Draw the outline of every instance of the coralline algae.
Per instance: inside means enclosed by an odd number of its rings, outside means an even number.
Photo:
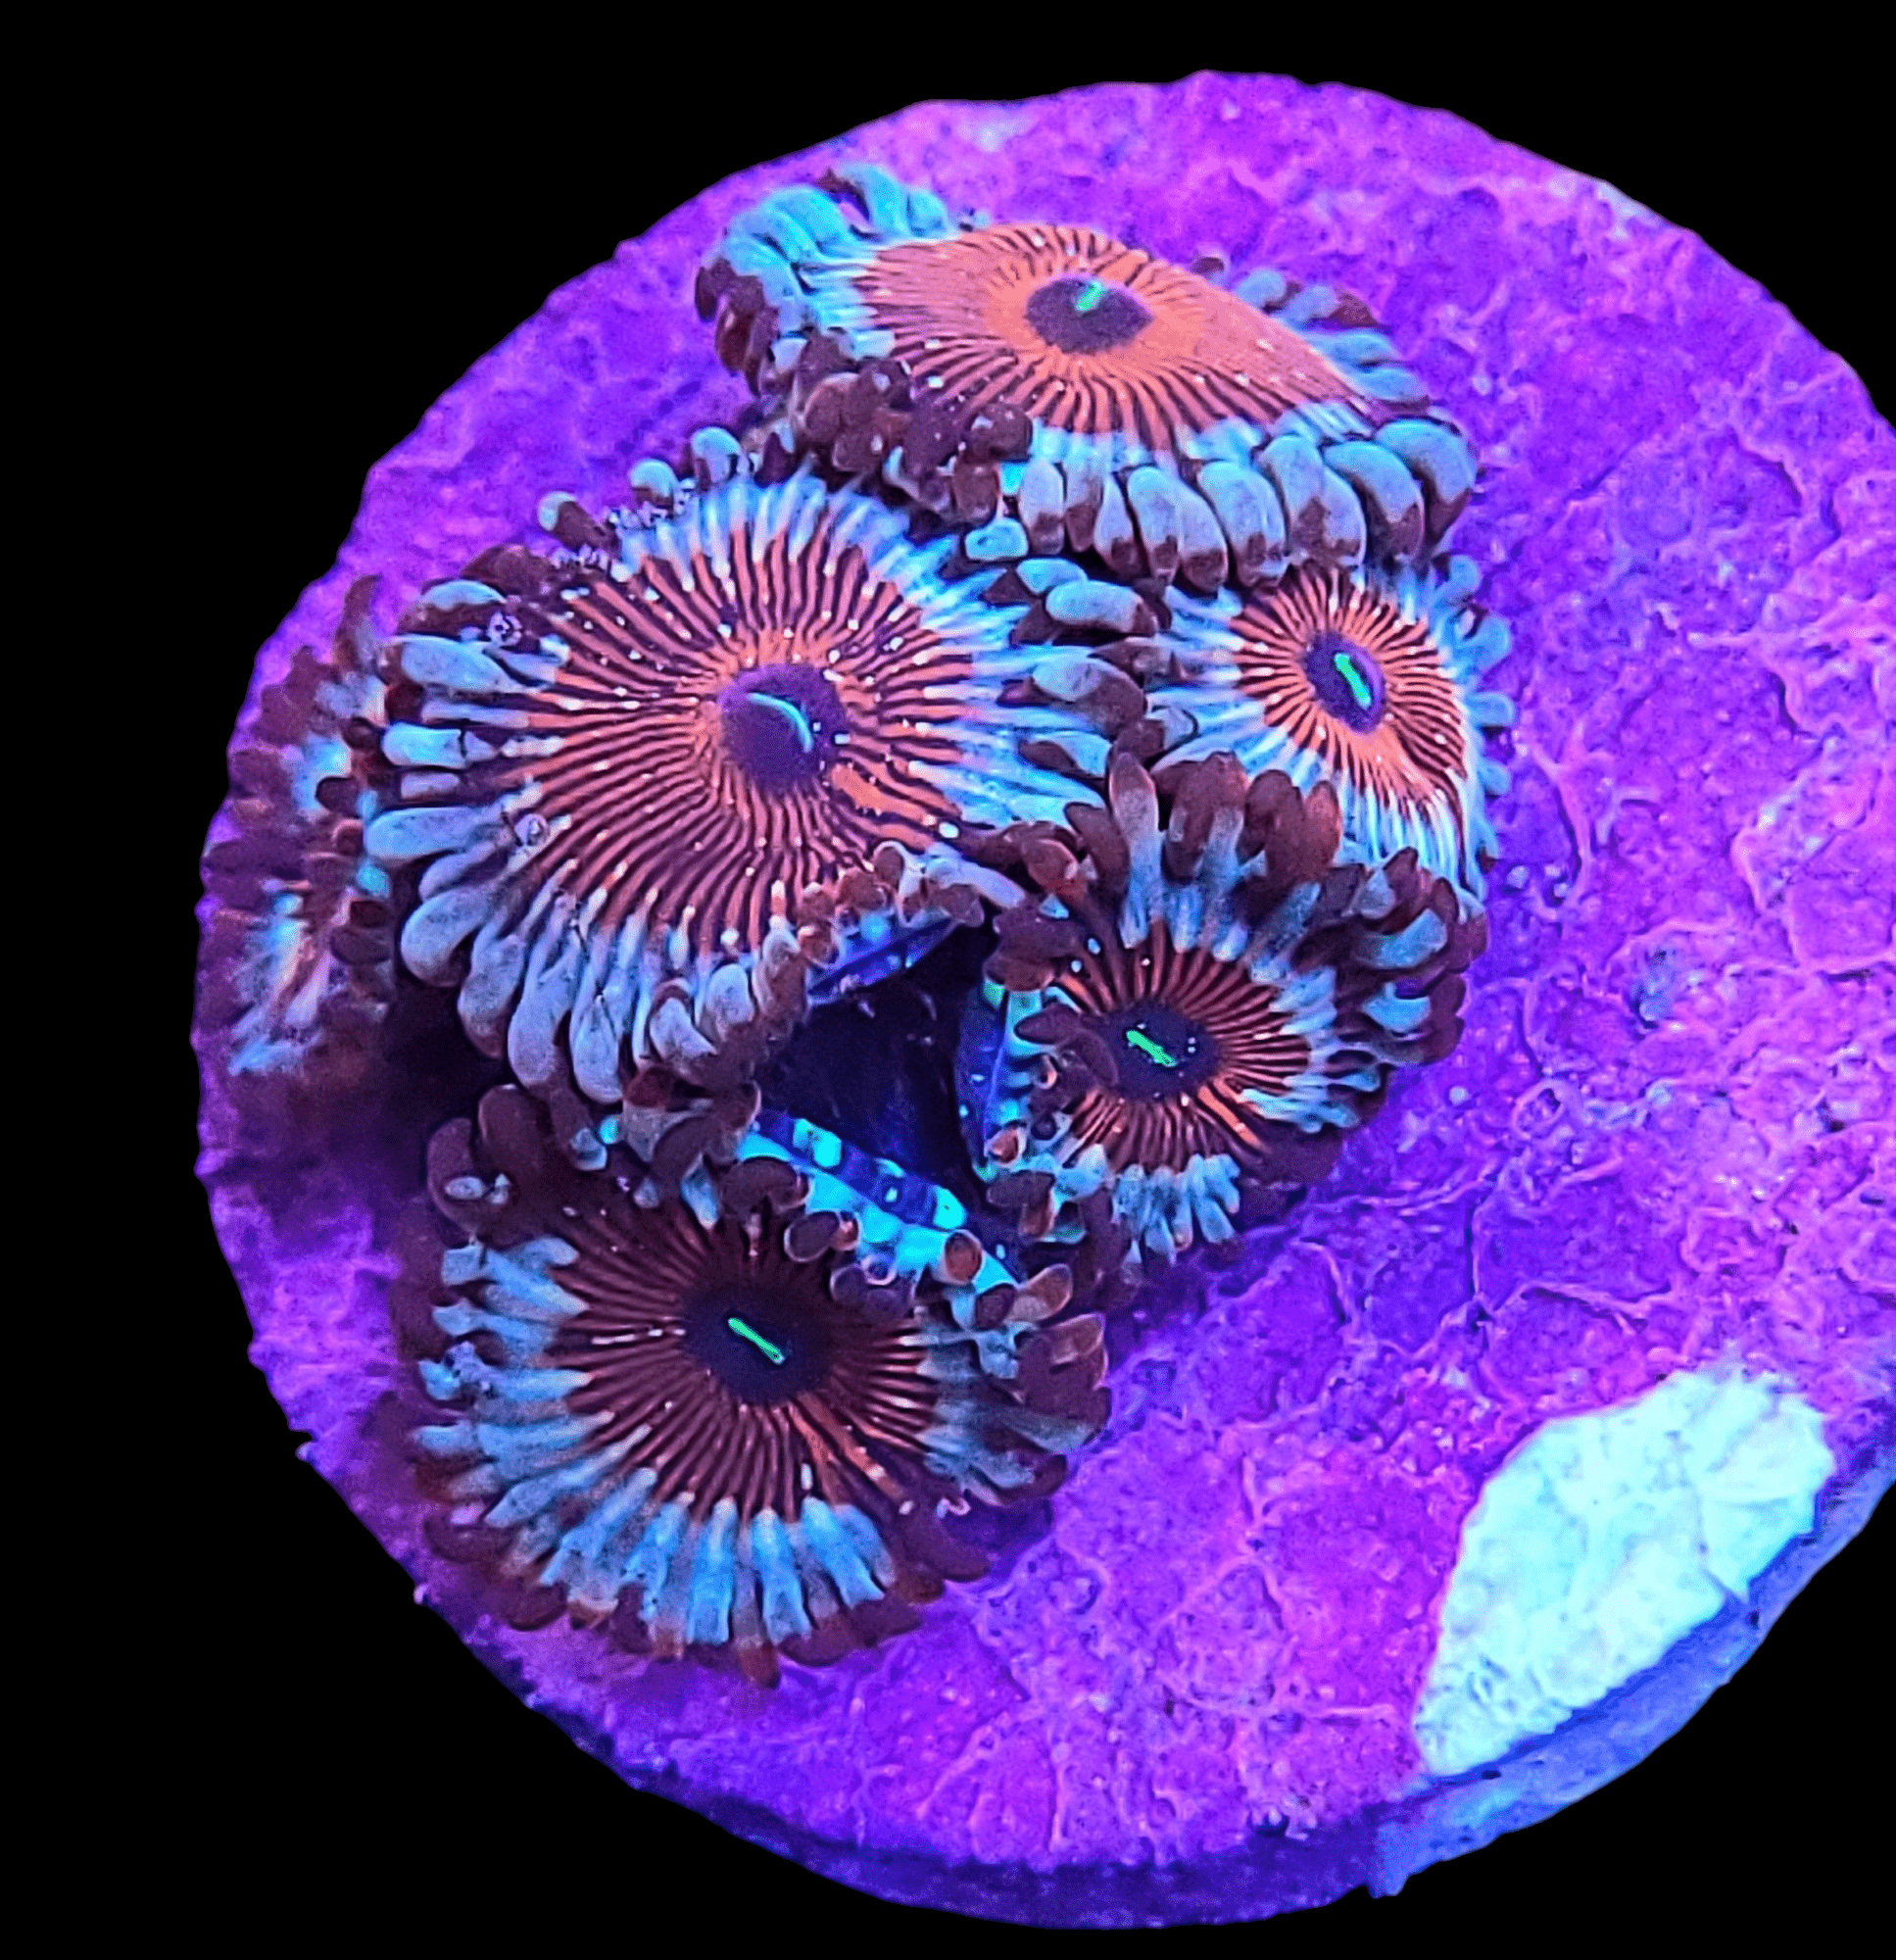
[[[1024,105],[922,107],[806,157],[721,184],[567,288],[459,385],[373,475],[350,544],[261,655],[252,696],[333,633],[355,580],[379,574],[379,623],[450,566],[506,538],[527,541],[546,491],[610,505],[630,465],[739,405],[689,306],[693,270],[740,209],[843,156],[868,156],[958,205],[1104,225],[1184,264],[1207,244],[1362,293],[1483,459],[1483,487],[1455,533],[1517,637],[1497,679],[1519,706],[1490,889],[1492,932],[1455,1055],[1406,1081],[1291,1218],[1160,1279],[1113,1331],[1114,1415],[1037,1538],[889,1648],[786,1677],[777,1690],[629,1658],[566,1627],[520,1635],[479,1616],[464,1574],[431,1554],[389,1415],[401,1371],[386,1316],[388,1193],[336,1162],[285,1181],[252,1175],[215,1081],[207,1087],[205,1177],[257,1330],[256,1357],[320,1469],[482,1657],[626,1776],[882,1895],[1051,1924],[1246,1917],[1378,1886],[1571,1800],[1645,1754],[1742,1660],[1781,1603],[1860,1523],[1891,1473],[1891,1004],[1896,805],[1887,757],[1896,679],[1890,564],[1896,445],[1852,374],[1706,247],[1610,192],[1438,115],[1284,81],[1202,76],[1169,89],[1104,88]],[[1489,1776],[1433,1727],[1483,1564],[1483,1519],[1571,1421],[1624,1422],[1696,1381],[1772,1397],[1798,1437],[1739,1557],[1707,1563],[1710,1616],[1660,1618],[1661,1664],[1640,1647],[1560,1678],[1493,1737],[1581,1706],[1553,1741],[1526,1740]]]

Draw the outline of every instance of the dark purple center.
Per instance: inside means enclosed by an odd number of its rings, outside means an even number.
[[[1028,323],[1047,345],[1070,354],[1095,353],[1130,343],[1153,318],[1149,311],[1128,289],[1086,276],[1069,276],[1037,289],[1025,309]]]
[[[1386,711],[1386,680],[1379,662],[1366,651],[1333,629],[1319,633],[1304,657],[1304,672],[1322,706],[1333,717],[1358,733],[1368,733],[1380,725]]]
[[[750,668],[728,683],[717,698],[727,757],[760,793],[778,795],[816,780],[848,732],[847,717],[835,686],[821,670],[803,663],[780,663]]]
[[[734,1282],[693,1298],[686,1310],[687,1349],[743,1402],[767,1404],[784,1401],[820,1386],[830,1374],[831,1343],[827,1328],[803,1306],[764,1286]]]
[[[1148,999],[1096,1018],[1094,1029],[1112,1054],[1119,1093],[1134,1100],[1154,1101],[1195,1092],[1214,1072],[1218,1062],[1217,1045],[1200,1023],[1161,1002]]]

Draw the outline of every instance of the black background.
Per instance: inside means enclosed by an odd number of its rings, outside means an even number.
[[[240,1932],[261,1886],[300,1930],[460,1940],[533,1930],[541,1946],[652,1945],[664,1928],[699,1922],[692,1945],[924,1932],[922,1916],[837,1888],[622,1785],[487,1675],[293,1448],[294,1439],[244,1353],[248,1326],[189,1172],[195,1072],[185,1046],[197,844],[224,789],[221,755],[255,650],[336,555],[369,465],[406,436],[430,403],[559,285],[718,177],[932,96],[1015,97],[1101,79],[1172,79],[1190,66],[1134,68],[1096,59],[1101,26],[1072,33],[1070,61],[877,59],[842,20],[780,56],[729,20],[708,23],[716,54],[655,58],[633,15],[498,35],[262,59],[245,82],[176,79],[130,171],[156,211],[145,298],[169,314],[176,338],[151,391],[162,492],[213,521],[215,578],[178,694],[175,833],[163,869],[169,1004],[160,1042],[169,1118],[152,1148],[173,1171],[155,1243],[190,1310],[167,1338],[176,1370],[163,1422],[184,1475],[140,1498],[162,1545],[153,1611],[182,1638],[163,1669],[138,1675],[167,1710],[153,1755],[138,1765],[168,1900],[205,1931]],[[1889,1818],[1888,1624],[1874,1610],[1889,1555],[1884,1521],[1821,1573],[1740,1676],[1646,1763],[1559,1818],[1414,1880],[1400,1896],[1201,1936],[1310,1952],[1350,1936],[1500,1940],[1753,1935],[1788,1913],[1822,1938],[1874,1908]],[[1205,43],[1203,65],[1289,72],[1444,109],[1619,188],[1709,241],[1862,371],[1886,408],[1885,212],[1870,164],[1875,82],[1841,52],[1764,54],[1710,67],[1597,34],[1543,54],[1482,55],[1480,29],[1435,30],[1458,53],[1344,56],[1345,31],[1305,47],[1277,36]]]

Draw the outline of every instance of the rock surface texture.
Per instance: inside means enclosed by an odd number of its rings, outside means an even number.
[[[520,1635],[477,1616],[457,1571],[425,1549],[391,1410],[400,1363],[385,1316],[387,1220],[407,1196],[362,1162],[259,1175],[209,1086],[204,1173],[257,1329],[256,1356],[316,1463],[488,1663],[626,1777],[824,1872],[887,1896],[1010,1919],[1098,1925],[1254,1917],[1380,1885],[1558,1807],[1645,1754],[1746,1656],[1785,1598],[1860,1523],[1890,1475],[1896,1338],[1896,442],[1849,369],[1708,247],[1612,191],[1455,121],[1344,89],[1204,75],[1168,87],[1103,87],[1021,105],[927,106],[717,186],[571,284],[468,374],[372,474],[344,555],[262,652],[247,716],[300,645],[328,643],[352,580],[378,574],[377,618],[495,542],[533,540],[542,496],[565,490],[596,511],[623,500],[627,467],[744,404],[691,307],[694,268],[738,210],[844,156],[868,158],[964,210],[1094,223],[1184,264],[1208,249],[1361,294],[1475,446],[1485,474],[1456,536],[1515,638],[1493,683],[1518,703],[1490,898],[1492,948],[1475,969],[1460,1051],[1405,1081],[1290,1218],[1162,1275],[1113,1327],[1114,1417],[1044,1519],[900,1642],[763,1690],[705,1669],[641,1661],[564,1626]],[[1414,1730],[1465,1525],[1487,1478],[1544,1423],[1629,1401],[1681,1369],[1772,1378],[1814,1409],[1834,1468],[1786,1551],[1651,1668],[1485,1776],[1432,1780]]]

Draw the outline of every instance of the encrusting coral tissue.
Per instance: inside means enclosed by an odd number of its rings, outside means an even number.
[[[1892,949],[1889,518],[1856,488],[1896,453],[1854,377],[1745,279],[1653,216],[1438,114],[1265,77],[1202,76],[1010,105],[929,105],[706,191],[528,321],[372,479],[345,555],[261,655],[206,857],[198,1023],[206,1180],[268,1377],[316,1462],[479,1654],[639,1783],[884,1897],[1063,1926],[1250,1918],[1382,1888],[1597,1787],[1687,1718],[1888,1485],[1892,1456]]]

